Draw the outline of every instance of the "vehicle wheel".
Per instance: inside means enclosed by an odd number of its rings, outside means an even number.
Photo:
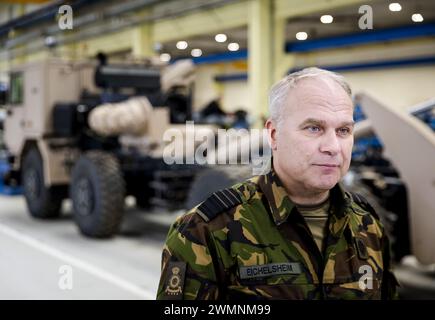
[[[107,153],[99,151],[90,151],[79,158],[73,169],[70,190],[70,195],[73,205],[74,218],[81,232],[86,236],[102,238],[111,236],[118,231],[122,220],[124,206],[125,192],[125,184],[118,161],[115,157]]]
[[[59,216],[62,202],[64,196],[60,187],[52,186],[48,188],[45,184],[42,158],[37,148],[33,147],[26,154],[23,161],[22,170],[22,183],[25,197],[28,209],[31,215],[36,218],[53,218]]]
[[[219,190],[230,187],[233,185],[244,181],[252,176],[252,169],[250,166],[241,165],[237,166],[226,166],[209,168],[202,171],[196,176],[191,186],[185,207],[189,210],[209,197],[213,193]]]

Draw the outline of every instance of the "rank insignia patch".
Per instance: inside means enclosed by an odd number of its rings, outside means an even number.
[[[175,300],[182,299],[183,295],[184,282],[186,269],[186,262],[169,262],[168,266],[167,277],[165,284],[165,293],[166,299]]]

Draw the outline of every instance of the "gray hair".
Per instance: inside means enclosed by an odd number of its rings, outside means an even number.
[[[272,86],[272,87],[269,93],[269,107],[270,117],[278,126],[281,121],[283,113],[283,107],[288,96],[290,90],[296,87],[299,82],[303,79],[312,78],[328,78],[333,80],[341,86],[350,97],[352,96],[351,88],[344,78],[344,77],[336,73],[326,70],[314,67],[310,67],[290,74]]]

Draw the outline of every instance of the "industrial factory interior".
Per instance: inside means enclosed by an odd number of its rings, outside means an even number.
[[[372,299],[435,300],[435,0],[105,0],[0,0],[0,300],[126,300],[195,299],[199,300],[266,299]],[[296,181],[327,197],[318,202],[298,202],[291,181]],[[311,110],[308,127],[293,132],[293,123]],[[321,228],[306,212],[326,212]],[[330,127],[347,114],[350,130]],[[308,156],[339,161],[311,165]],[[345,211],[334,210],[340,195]],[[283,86],[288,89],[283,98],[276,98]],[[335,236],[335,227],[346,230]],[[319,256],[319,265],[309,262]],[[295,174],[294,163],[301,165]]]

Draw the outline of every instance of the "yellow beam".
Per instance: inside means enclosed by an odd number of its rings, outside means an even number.
[[[185,39],[194,36],[222,31],[226,29],[244,26],[246,25],[248,20],[247,9],[247,3],[250,2],[243,1],[216,8],[193,13],[184,16],[162,20],[155,22],[153,30],[153,37],[155,41],[160,42],[175,41],[173,40]]]
[[[134,28],[132,32],[132,53],[134,57],[150,57],[154,55],[153,44],[153,31],[152,33],[153,28],[151,24],[145,24]]]
[[[103,36],[96,37],[81,41],[77,42],[76,45],[77,50],[79,51],[78,56],[82,57],[86,57],[95,56],[95,54],[101,51],[107,53],[115,52],[125,50],[130,50],[132,47],[132,29],[127,29],[116,33],[113,33]]]
[[[47,59],[50,55],[47,49],[43,51],[41,51],[32,54],[19,56],[9,60],[4,60],[0,61],[0,72],[8,72],[10,69],[23,64],[35,61]]]
[[[278,18],[290,18],[298,16],[303,15],[314,13],[325,10],[329,10],[341,7],[349,6],[354,5],[361,5],[376,1],[377,0],[275,0],[275,6]],[[355,13],[357,14],[358,10],[356,9]]]
[[[273,49],[274,47],[273,58],[273,77],[272,82],[274,83],[278,81],[285,76],[289,68],[293,66],[295,62],[295,54],[287,54],[285,51],[286,35],[285,37],[286,18],[274,18],[274,36],[273,38],[274,42]],[[275,15],[276,17],[276,10]]]
[[[261,121],[261,117],[267,115],[268,105],[268,92],[271,85],[273,76],[272,65],[273,51],[272,8],[272,0],[251,0],[249,8],[248,41],[248,83],[251,99],[250,104],[255,115],[258,121],[258,125],[262,125]]]
[[[1,60],[0,63],[0,73],[4,73],[9,71],[10,69],[10,62],[7,60]]]

